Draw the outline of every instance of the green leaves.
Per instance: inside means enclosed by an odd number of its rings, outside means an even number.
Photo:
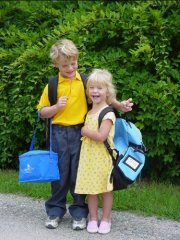
[[[57,73],[49,58],[50,47],[59,39],[66,38],[73,39],[79,50],[79,71],[88,73],[94,68],[106,68],[113,73],[113,79],[118,91],[117,97],[122,100],[132,97],[134,102],[133,111],[127,114],[142,130],[145,143],[148,149],[147,156],[147,166],[146,177],[160,175],[165,178],[174,179],[180,174],[178,151],[180,140],[179,132],[180,106],[179,101],[180,97],[179,82],[179,14],[177,1],[129,1],[125,2],[117,1],[67,1],[65,7],[62,1],[36,1],[32,2],[23,1],[9,2],[0,3],[1,18],[0,23],[1,32],[0,37],[1,42],[0,53],[0,72],[1,76],[0,87],[0,111],[1,115],[0,122],[0,168],[18,167],[18,154],[28,149],[37,114],[36,107],[43,89],[47,82],[47,77]],[[42,122],[38,144],[43,147],[45,143],[44,122]]]

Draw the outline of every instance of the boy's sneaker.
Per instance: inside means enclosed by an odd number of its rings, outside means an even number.
[[[82,230],[86,228],[86,218],[82,218],[81,220],[77,220],[73,219],[72,228],[74,230]]]
[[[48,217],[45,223],[45,227],[50,229],[54,229],[57,228],[60,221],[60,218],[57,216],[48,216]]]

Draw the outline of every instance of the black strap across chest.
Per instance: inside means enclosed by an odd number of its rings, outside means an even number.
[[[51,105],[52,105],[56,104],[57,100],[57,92],[58,78],[58,74],[57,76],[51,77],[49,78],[48,85],[48,97]],[[87,75],[85,74],[80,73],[81,78],[83,82],[84,88],[85,89],[86,89]]]

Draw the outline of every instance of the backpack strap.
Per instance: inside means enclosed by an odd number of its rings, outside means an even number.
[[[116,111],[113,107],[109,106],[105,108],[100,112],[98,119],[98,126],[100,127],[101,124],[104,117],[107,113],[111,112],[115,113],[115,114],[117,118],[117,114],[119,115],[117,111],[117,109]],[[117,158],[119,154],[120,153],[116,150],[118,149],[113,149],[111,148],[109,142],[108,144],[107,138],[104,142],[105,145],[109,153],[112,158],[113,164],[115,167],[115,163]],[[115,159],[113,152],[115,151],[116,155],[116,157]]]
[[[81,78],[83,82],[84,88],[85,90],[86,88],[86,87],[88,76],[87,74],[80,73]]]
[[[100,112],[98,120],[98,126],[100,127],[103,117],[109,112],[113,112],[115,114],[116,118],[119,118],[120,117],[119,113],[116,109],[111,106],[109,106],[105,108]]]
[[[50,103],[50,105],[52,105],[56,104],[57,100],[57,90],[58,78],[58,74],[57,76],[51,77],[48,79],[48,96]]]
[[[100,127],[102,121],[105,115],[110,112],[114,112],[114,111],[113,107],[109,106],[105,108],[100,112],[98,119],[98,126]]]

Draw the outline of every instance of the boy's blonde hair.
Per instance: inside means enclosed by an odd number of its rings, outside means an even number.
[[[78,58],[78,50],[74,43],[71,40],[67,39],[63,39],[58,41],[51,47],[50,52],[50,57],[53,63],[57,68],[61,60],[65,59]]]
[[[115,99],[116,95],[116,91],[115,87],[112,82],[112,77],[111,73],[107,70],[103,69],[94,69],[90,75],[89,75],[87,83],[87,87],[86,91],[89,98],[89,90],[90,84],[96,84],[100,86],[106,86],[107,88],[107,104],[111,104],[112,100]]]

